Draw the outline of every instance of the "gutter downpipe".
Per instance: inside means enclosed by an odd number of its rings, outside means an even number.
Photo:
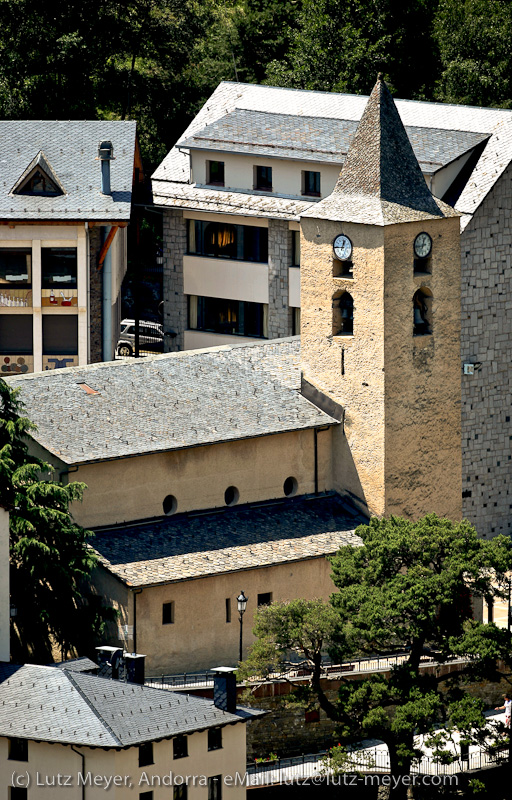
[[[102,357],[103,361],[110,361],[112,358],[112,264],[111,249],[109,248],[107,252],[103,263],[102,296]],[[110,233],[112,226],[108,225],[102,227],[102,244],[104,244]]]
[[[85,779],[84,781],[85,775],[85,755],[79,751],[75,749],[73,745],[70,745],[71,750],[80,756],[82,760],[82,790],[81,794],[82,796],[82,800],[85,800]]]
[[[136,653],[137,651],[137,606],[136,599],[137,595],[142,593],[143,589],[142,588],[133,591],[133,648],[133,652]]]

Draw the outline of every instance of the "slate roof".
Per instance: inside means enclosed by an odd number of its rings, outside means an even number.
[[[74,367],[5,378],[13,386],[19,386],[27,414],[39,428],[32,435],[44,448],[67,464],[77,464],[228,441],[339,423],[313,405],[300,394],[300,340],[295,338],[219,347],[202,350]],[[99,393],[87,394],[79,384],[87,384]]]
[[[99,669],[99,665],[87,657],[80,657],[75,659],[70,659],[66,661],[49,665],[59,669],[65,669],[72,672],[97,672]]]
[[[136,525],[96,530],[93,545],[105,567],[125,583],[133,587],[173,582],[319,557],[331,554],[348,544],[359,546],[362,540],[354,533],[355,526],[368,520],[334,492],[319,496],[309,496],[225,509],[208,513],[182,514]]]
[[[216,726],[247,721],[264,713],[253,709],[240,708],[233,714],[217,709],[212,701],[194,696],[122,682],[78,672],[37,665],[0,665],[0,736],[21,738],[56,743],[117,748],[130,746],[203,730]]]
[[[179,142],[179,148],[190,148],[212,150],[223,152],[255,154],[263,156],[342,164],[358,125],[356,121],[302,116],[237,109],[203,128],[189,137]],[[432,173],[456,159],[486,139],[488,134],[454,130],[414,127],[408,126],[406,130],[423,172]]]
[[[425,128],[438,131],[458,131],[490,135],[489,140],[471,178],[456,205],[456,209],[463,213],[460,227],[464,227],[511,160],[512,140],[512,111],[508,109],[495,109],[396,99],[395,103],[403,124],[408,128]],[[222,82],[206,102],[184,133],[181,142],[217,120],[236,110],[248,110],[271,114],[278,109],[281,114],[359,122],[369,97],[344,94],[291,89],[238,83]],[[174,146],[153,174],[154,203],[199,209],[197,191],[194,185],[190,186],[190,160],[188,155]],[[204,210],[226,213],[223,207],[216,208],[212,198]],[[193,190],[190,199],[191,206],[187,204],[189,190]],[[298,219],[290,213],[288,219]],[[175,193],[176,203],[171,202]]]
[[[135,150],[136,123],[132,121],[13,121],[0,121],[0,219],[82,220],[129,220],[130,212]],[[41,151],[46,162],[64,190],[64,195],[53,197],[32,196],[13,194],[12,190]],[[104,138],[113,142],[115,160],[111,161],[111,181],[112,195],[101,195],[101,166],[97,158],[98,144]]]
[[[379,78],[371,94],[336,184],[332,193],[302,215],[319,219],[328,219],[380,225],[440,217],[458,216],[455,211],[432,195],[427,185],[387,85]]]

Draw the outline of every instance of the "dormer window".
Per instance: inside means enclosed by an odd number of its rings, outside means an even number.
[[[11,191],[13,195],[45,197],[56,197],[65,194],[64,190],[43,152],[41,150],[28,166],[16,183]]]
[[[321,197],[320,184],[320,172],[314,171],[302,171],[302,195],[316,197]]]
[[[255,166],[254,169],[255,173],[254,180],[254,187],[256,190],[267,191],[272,191],[272,168],[264,166]]]
[[[219,186],[223,187],[225,185],[224,170],[224,162],[220,161],[207,160],[206,164],[207,184],[210,185]]]

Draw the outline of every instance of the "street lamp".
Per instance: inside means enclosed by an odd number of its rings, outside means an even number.
[[[246,610],[248,599],[244,594],[243,589],[240,594],[237,598],[237,606],[239,614],[240,630],[239,655],[239,661],[242,662],[243,658],[242,647],[243,649],[243,616]]]

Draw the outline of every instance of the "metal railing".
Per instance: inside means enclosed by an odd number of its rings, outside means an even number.
[[[277,759],[270,761],[247,763],[247,785],[251,787],[303,781],[315,776],[326,776],[331,774],[326,761],[327,751]],[[425,757],[411,766],[411,775],[433,776],[456,775],[462,773],[500,765],[508,760],[508,748],[492,752],[480,751],[468,754],[465,758],[459,757],[449,764],[440,763],[432,757]],[[348,752],[345,774],[353,773],[386,774],[390,773],[390,759],[387,751],[377,750],[372,752],[363,750]]]

